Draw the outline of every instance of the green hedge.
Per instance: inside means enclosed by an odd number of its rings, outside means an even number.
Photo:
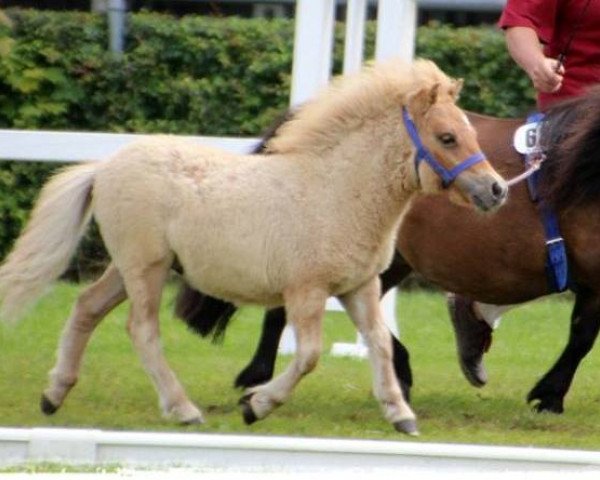
[[[129,16],[125,54],[119,57],[106,51],[107,29],[105,15],[86,13],[9,10],[0,19],[0,128],[154,132],[214,135],[258,135],[287,106],[292,59],[293,22],[288,20],[269,20],[188,16],[180,18],[151,13],[140,13]],[[533,94],[528,81],[507,55],[502,35],[492,28],[453,28],[437,25],[419,28],[417,39],[417,55],[434,59],[447,73],[465,78],[462,107],[500,116],[519,116],[533,104]],[[4,256],[21,227],[40,184],[57,165],[32,163],[2,162],[0,166],[0,210],[2,217],[0,236],[0,257]],[[335,69],[340,70],[343,28],[336,30]],[[90,251],[98,249],[97,240],[88,240],[83,257],[103,257]],[[371,24],[367,37],[367,53],[372,52],[374,29]]]

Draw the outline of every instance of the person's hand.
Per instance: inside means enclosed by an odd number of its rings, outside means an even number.
[[[550,93],[558,91],[561,88],[565,71],[563,64],[559,64],[558,60],[546,57],[540,57],[540,59],[534,63],[527,69],[527,73],[533,83],[534,88],[539,92]]]

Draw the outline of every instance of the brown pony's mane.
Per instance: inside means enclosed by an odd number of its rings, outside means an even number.
[[[540,191],[545,201],[558,210],[585,205],[600,199],[600,108],[600,87],[594,87],[582,96],[559,104],[551,109],[546,116],[548,121],[542,132],[543,141],[547,149],[547,157],[543,164],[540,186]]]
[[[339,77],[312,100],[302,105],[289,121],[284,123],[267,145],[268,152],[285,154],[303,152],[318,154],[329,149],[343,137],[370,118],[380,118],[382,114],[392,108],[398,108],[405,103],[406,96],[420,88],[430,88],[440,83],[440,91],[452,95],[456,86],[455,81],[446,75],[431,61],[419,59],[410,64],[396,60],[370,66],[364,69],[359,74]]]

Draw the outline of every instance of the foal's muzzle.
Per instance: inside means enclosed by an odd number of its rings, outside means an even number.
[[[462,191],[477,208],[483,211],[492,211],[498,208],[504,203],[507,198],[509,188],[506,182],[500,177],[494,174],[476,175],[466,171],[456,178],[455,182],[456,186]]]

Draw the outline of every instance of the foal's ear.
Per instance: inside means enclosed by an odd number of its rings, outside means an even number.
[[[461,91],[463,87],[464,81],[464,79],[460,78],[452,81],[452,84],[449,90],[450,95],[454,100],[458,100]]]
[[[436,82],[432,87],[425,87],[420,89],[415,92],[411,93],[407,96],[407,106],[412,115],[424,115],[430,107],[438,101],[439,91],[441,84]]]

